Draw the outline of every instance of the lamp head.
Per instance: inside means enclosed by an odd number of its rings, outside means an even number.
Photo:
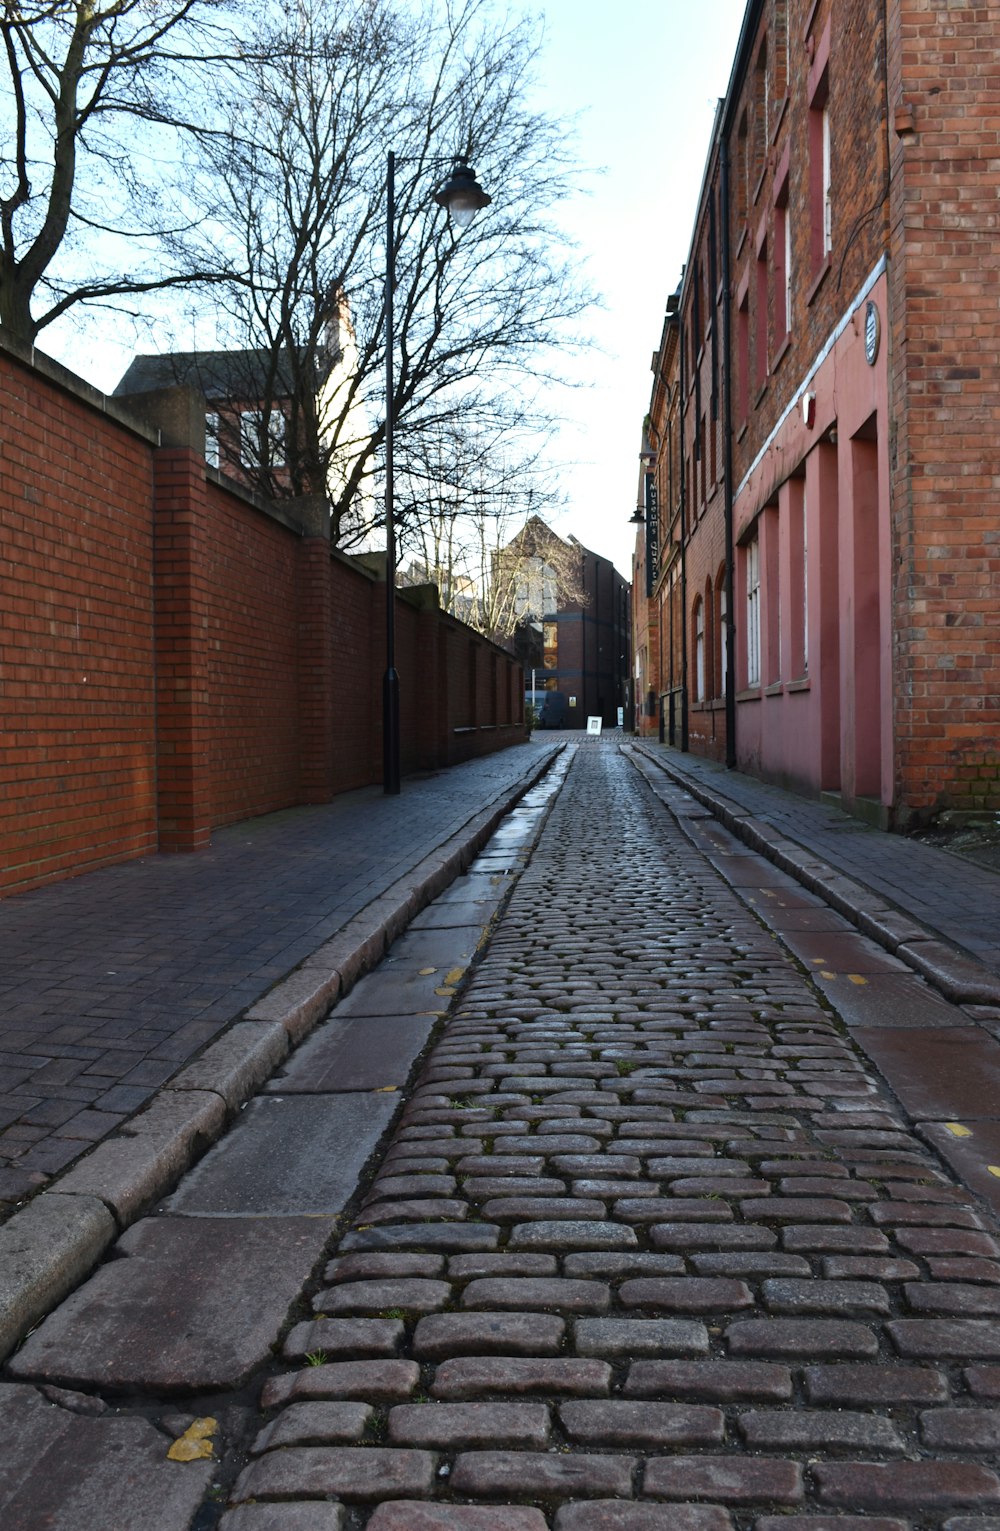
[[[469,225],[477,212],[491,203],[492,199],[477,182],[475,172],[465,156],[458,156],[455,160],[451,175],[434,194],[434,200],[448,211],[450,218],[462,230]]]

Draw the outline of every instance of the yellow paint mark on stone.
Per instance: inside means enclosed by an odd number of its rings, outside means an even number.
[[[397,1091],[398,1087],[394,1085],[389,1085],[391,1086],[377,1087],[372,1093],[393,1093]]]
[[[461,980],[465,971],[464,967],[453,967],[446,976],[444,982],[449,985],[457,985]]]
[[[826,961],[822,957],[818,957],[811,960],[814,965],[822,965]]]
[[[446,987],[438,987],[434,990],[435,994],[445,997],[450,997],[454,995],[456,991],[453,987]]]
[[[867,979],[860,974],[847,974],[849,981],[858,986],[867,986]]]
[[[836,979],[837,975],[835,972],[825,969],[821,971],[821,976],[829,980]]]
[[[989,1173],[1000,1179],[1000,1166],[988,1165],[987,1168]]]
[[[420,976],[428,976],[433,974],[438,970],[432,966],[430,967],[425,967],[418,970]]]
[[[213,1417],[203,1417],[195,1420],[181,1436],[172,1444],[167,1453],[168,1460],[183,1462],[211,1459],[213,1455],[212,1437],[218,1429],[217,1420]]]
[[[959,1123],[955,1122],[949,1122],[944,1124],[947,1129],[953,1136],[960,1137],[969,1137],[972,1135],[971,1130]]]

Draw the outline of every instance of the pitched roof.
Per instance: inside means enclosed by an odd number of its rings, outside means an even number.
[[[272,352],[265,349],[177,352],[135,356],[114,390],[114,396],[137,394],[178,386],[187,386],[197,388],[209,402],[221,403],[257,399],[269,393],[274,397],[287,396],[293,391],[293,380],[283,352],[279,354],[276,369]]]

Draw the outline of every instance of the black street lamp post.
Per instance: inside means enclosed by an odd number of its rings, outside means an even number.
[[[395,665],[395,621],[396,543],[394,512],[394,322],[393,308],[396,252],[395,227],[395,153],[389,150],[387,158],[386,205],[385,347],[386,353],[385,464],[386,598],[386,666],[383,682],[383,789],[385,795],[398,795],[400,791],[400,733],[399,680]],[[461,229],[469,224],[477,211],[488,205],[492,200],[476,182],[475,173],[464,156],[456,156],[449,179],[434,193],[434,200],[446,209],[453,222]]]

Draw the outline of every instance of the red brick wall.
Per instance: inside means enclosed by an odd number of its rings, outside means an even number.
[[[996,444],[1000,412],[1000,339],[998,335],[997,164],[1000,159],[1000,94],[994,10],[987,5],[896,0],[889,7],[895,41],[889,64],[894,168],[891,248],[894,283],[891,389],[899,428],[891,468],[897,542],[895,719],[898,789],[917,818],[943,808],[1000,809],[1000,533],[997,509]]]
[[[384,667],[384,585],[327,549],[326,554],[332,613],[326,640],[330,655],[332,707],[330,723],[333,792],[352,790],[381,778],[381,680]]]
[[[23,887],[77,870],[148,853],[156,846],[152,605],[152,464],[149,444],[50,383],[37,372],[0,351],[0,395],[3,399],[0,435],[0,691],[3,748],[0,752],[0,891]]]
[[[206,597],[209,762],[212,824],[217,826],[275,810],[299,799],[299,715],[297,634],[299,618],[298,564],[302,539],[213,484],[207,496],[207,538],[201,579]]]
[[[37,366],[0,345],[0,679],[4,727],[0,763],[0,891],[20,889],[99,865],[162,850],[194,850],[207,845],[216,827],[380,781],[385,588],[373,574],[329,549],[323,512],[306,503],[268,508],[209,474],[195,444],[201,429],[200,406],[180,389],[136,404],[162,423],[165,440],[44,359]],[[425,590],[396,597],[397,663],[401,676],[402,771],[428,770],[524,739],[519,664],[439,610]]]

